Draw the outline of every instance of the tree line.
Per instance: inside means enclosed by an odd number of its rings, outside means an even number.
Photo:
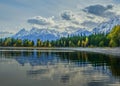
[[[0,39],[0,46],[5,47],[9,47],[7,46],[12,47],[120,47],[120,25],[116,25],[118,26],[115,26],[109,34],[102,34],[104,33],[98,34],[93,34],[89,36],[73,36],[63,37],[57,40],[50,41],[46,40],[48,41],[42,41],[39,39],[38,38],[36,42],[35,42],[32,40],[24,39],[26,40],[18,39],[10,38]]]

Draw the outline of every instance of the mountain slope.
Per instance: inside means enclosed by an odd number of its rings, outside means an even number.
[[[71,36],[80,35],[84,36],[88,36],[95,33],[97,34],[100,33],[104,33],[106,34],[110,32],[115,25],[120,25],[120,17],[117,17],[113,18],[106,22],[101,23],[100,25],[96,26],[96,28],[95,28],[91,31],[89,31],[85,29],[78,28],[76,31],[67,29],[66,28],[64,32],[60,32],[55,29],[54,30],[50,29],[42,28],[44,29],[33,28],[29,31],[27,31],[24,29],[22,29],[17,33],[13,36],[14,38],[27,39],[36,41],[37,39],[41,39],[43,41],[49,40],[49,41],[58,39],[62,37],[67,37],[68,35]]]
[[[78,29],[77,31],[71,32],[67,32],[69,31],[62,32],[60,33],[59,31],[48,29],[41,29],[33,28],[29,31],[27,31],[24,29],[21,30],[12,37],[14,38],[27,39],[37,41],[35,40],[39,39],[43,41],[49,40],[49,41],[58,39],[62,37],[67,37],[69,34],[70,36],[77,35],[86,35],[87,36],[91,34],[92,33],[84,29]]]
[[[85,29],[80,29],[71,34],[71,36],[80,35],[84,36],[88,36],[92,34],[91,32]]]
[[[59,32],[55,31],[56,30],[52,30],[48,29],[50,30],[46,29],[41,29],[33,28],[29,31],[27,31],[24,29],[21,30],[13,36],[14,38],[27,39],[36,41],[37,39],[41,39],[42,41],[51,40],[55,40],[59,38],[60,38]]]
[[[95,28],[93,29],[92,33],[97,33],[95,34],[101,33],[105,33],[106,34],[110,32],[114,26],[119,25],[120,25],[120,17],[115,17],[106,22],[104,22],[99,25]]]
[[[16,38],[21,38],[28,35],[29,34],[28,30],[27,32],[24,28],[22,29],[12,37]]]

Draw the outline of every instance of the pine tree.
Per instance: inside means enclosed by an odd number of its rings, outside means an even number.
[[[41,43],[40,39],[37,39],[37,47],[41,47],[42,46]]]

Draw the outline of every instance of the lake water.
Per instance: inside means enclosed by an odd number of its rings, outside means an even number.
[[[4,51],[0,51],[0,86],[120,86],[120,57],[113,56],[94,53],[81,52],[71,51],[65,51],[53,50],[55,51],[50,50],[46,51],[46,50],[39,51],[35,50],[28,51],[22,50],[14,51],[2,50]]]

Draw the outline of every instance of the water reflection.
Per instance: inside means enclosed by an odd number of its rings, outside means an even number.
[[[32,79],[41,80],[48,80],[57,81],[64,84],[68,85],[79,86],[96,86],[117,85],[115,86],[120,85],[120,58],[118,57],[100,54],[93,53],[79,52],[44,52],[36,51],[34,50],[33,52],[21,51],[1,51],[0,54],[0,63],[4,63],[8,62],[10,63],[14,62],[13,60],[17,61],[18,62],[20,66],[29,66],[25,64],[29,64],[30,68],[26,70],[26,74],[28,78]],[[12,61],[9,60],[13,59],[12,60]]]

